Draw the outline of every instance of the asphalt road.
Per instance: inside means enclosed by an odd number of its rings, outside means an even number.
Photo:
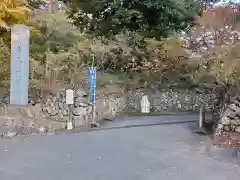
[[[206,137],[201,137],[191,132],[191,128],[192,124],[186,124],[145,126],[147,124],[159,124],[158,121],[178,119],[183,120],[188,116],[178,117],[167,117],[157,117],[125,118],[122,122],[119,120],[106,126],[120,127],[127,124],[144,124],[143,127],[113,129],[108,130],[78,133],[67,133],[56,135],[40,135],[32,136],[27,138],[19,137],[9,140],[0,140],[0,179],[3,180],[159,180],[163,179],[174,180],[221,180],[225,179],[232,180],[239,180],[240,174],[240,158],[233,158],[228,150],[224,150],[213,148],[210,153],[204,152]],[[193,119],[193,117],[188,118]]]

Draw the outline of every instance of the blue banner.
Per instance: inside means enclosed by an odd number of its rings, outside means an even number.
[[[89,68],[89,83],[90,93],[91,103],[94,104],[95,104],[96,94],[95,89],[96,91],[96,68]]]
[[[29,75],[29,29],[27,26],[23,25],[14,25],[11,29],[11,72],[10,93],[10,104],[13,105],[28,105],[28,97]]]

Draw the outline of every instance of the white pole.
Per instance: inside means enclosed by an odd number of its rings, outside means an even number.
[[[72,113],[72,105],[70,104],[68,105],[69,113],[69,118],[67,122],[67,130],[72,130],[73,128],[72,115],[73,111]]]

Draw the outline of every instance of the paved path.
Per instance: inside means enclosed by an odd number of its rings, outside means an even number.
[[[209,155],[203,152],[205,138],[192,134],[189,128],[189,124],[177,124],[179,125],[147,126],[143,127],[119,129],[70,134],[70,133],[49,136],[39,135],[26,138],[19,137],[11,140],[0,140],[0,179],[3,180],[162,180],[166,179],[171,180],[222,180],[226,179],[231,180],[239,180],[240,172],[239,159],[234,159],[230,157],[231,153],[225,150],[213,149]],[[145,121],[152,121],[153,117],[145,117]]]

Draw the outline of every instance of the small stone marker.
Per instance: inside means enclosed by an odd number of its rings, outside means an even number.
[[[146,95],[144,95],[141,100],[141,113],[150,113],[150,103],[148,99],[148,96]]]
[[[69,119],[67,123],[67,130],[71,130],[73,129],[72,114],[72,109],[71,107],[74,103],[74,91],[71,89],[67,89],[66,92],[66,104],[68,105],[69,109]]]

